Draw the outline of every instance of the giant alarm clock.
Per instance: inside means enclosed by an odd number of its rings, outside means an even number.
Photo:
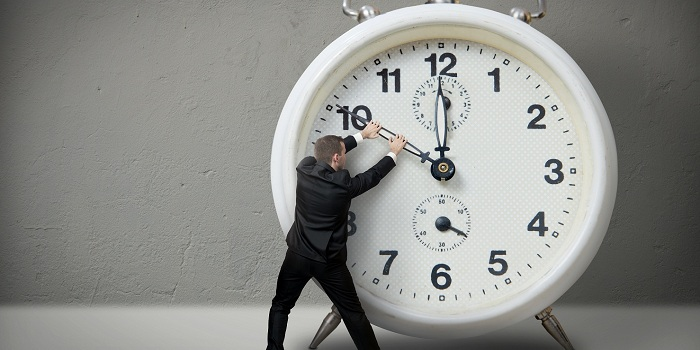
[[[291,91],[277,123],[271,154],[271,181],[276,211],[283,232],[287,232],[294,219],[296,177],[295,166],[304,156],[312,155],[315,139],[328,134],[347,136],[363,128],[363,120],[377,120],[389,131],[405,135],[413,147],[399,154],[397,167],[374,189],[353,200],[348,225],[348,265],[370,322],[382,328],[411,336],[451,338],[473,336],[505,327],[537,314],[557,300],[582,275],[597,252],[609,225],[616,192],[617,166],[615,142],[606,112],[592,85],[574,60],[548,37],[515,18],[482,8],[453,4],[427,4],[395,10],[361,23],[334,41],[313,60]],[[367,169],[388,152],[385,140],[367,140],[347,156],[347,168],[352,175]]]

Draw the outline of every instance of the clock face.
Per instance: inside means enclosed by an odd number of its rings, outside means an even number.
[[[367,119],[379,121],[386,129],[405,135],[409,141],[433,159],[446,158],[454,165],[454,176],[447,181],[436,180],[431,174],[431,163],[404,151],[399,155],[397,167],[374,189],[353,200],[349,219],[348,266],[358,287],[378,299],[417,314],[450,316],[477,312],[515,297],[534,286],[559,264],[563,255],[577,236],[576,226],[585,214],[580,202],[591,179],[586,151],[580,139],[581,118],[568,111],[563,99],[544,76],[511,54],[485,44],[466,40],[445,38],[407,42],[376,54],[341,77],[307,121],[309,133],[298,157],[313,153],[313,144],[318,137],[328,134],[344,136],[358,132],[363,126],[337,104]],[[369,168],[389,151],[384,139],[366,140],[347,155],[347,169],[354,175]],[[450,150],[436,150],[443,142]],[[438,94],[445,97],[437,109]]]
[[[284,233],[293,224],[296,182],[295,167],[301,158],[313,153],[314,140],[325,134],[348,136],[363,127],[352,115],[379,121],[386,129],[406,135],[411,144],[399,156],[397,167],[375,188],[353,200],[348,220],[348,265],[367,316],[373,324],[398,333],[422,337],[469,337],[501,328],[530,317],[552,304],[581,276],[599,248],[611,218],[616,190],[617,172],[615,144],[607,114],[588,79],[567,53],[543,34],[509,16],[476,7],[452,4],[427,4],[396,10],[358,25],[330,44],[307,68],[288,97],[277,126],[271,154],[271,181],[276,211]],[[348,154],[346,166],[352,175],[366,170],[389,152],[386,140],[366,140]]]

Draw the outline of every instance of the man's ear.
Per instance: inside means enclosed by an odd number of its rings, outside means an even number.
[[[332,158],[332,161],[337,162],[335,163],[339,162],[339,159],[340,155],[337,153],[335,153]]]

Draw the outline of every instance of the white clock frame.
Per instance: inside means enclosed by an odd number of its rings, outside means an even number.
[[[358,294],[371,322],[380,327],[399,333],[427,338],[440,337],[460,338],[478,335],[510,325],[532,316],[549,306],[568,290],[585,271],[600,247],[611,218],[617,188],[617,154],[612,129],[603,105],[588,79],[571,57],[553,41],[528,25],[511,17],[489,10],[464,5],[444,4],[430,4],[399,9],[359,24],[334,41],[316,57],[299,79],[290,94],[282,111],[274,136],[271,157],[271,182],[275,206],[282,230],[285,234],[293,223],[294,215],[296,180],[295,164],[303,157],[312,121],[329,92],[356,66],[388,48],[412,41],[447,37],[474,41],[494,47],[513,55],[541,74],[561,97],[569,111],[581,115],[585,125],[578,125],[578,129],[587,131],[579,137],[588,145],[581,150],[591,162],[592,176],[591,187],[583,190],[586,214],[584,219],[575,226],[581,232],[571,244],[558,265],[523,293],[501,304],[466,314],[445,316],[426,315],[397,307],[358,287]]]

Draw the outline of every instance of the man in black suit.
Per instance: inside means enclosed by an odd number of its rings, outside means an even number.
[[[346,245],[348,213],[352,199],[377,185],[396,165],[396,158],[406,144],[406,140],[401,134],[389,140],[390,152],[371,168],[353,178],[345,168],[346,152],[350,151],[365,139],[373,139],[378,136],[381,126],[373,120],[361,132],[343,139],[333,134],[317,139],[314,149],[314,157],[305,157],[297,167],[297,179],[295,220],[286,237],[288,249],[278,277],[276,292],[269,315],[267,350],[282,350],[289,314],[310,278],[315,278],[338,310],[357,348],[362,350],[379,349],[375,335],[357,296],[353,281],[346,265],[347,251]]]

